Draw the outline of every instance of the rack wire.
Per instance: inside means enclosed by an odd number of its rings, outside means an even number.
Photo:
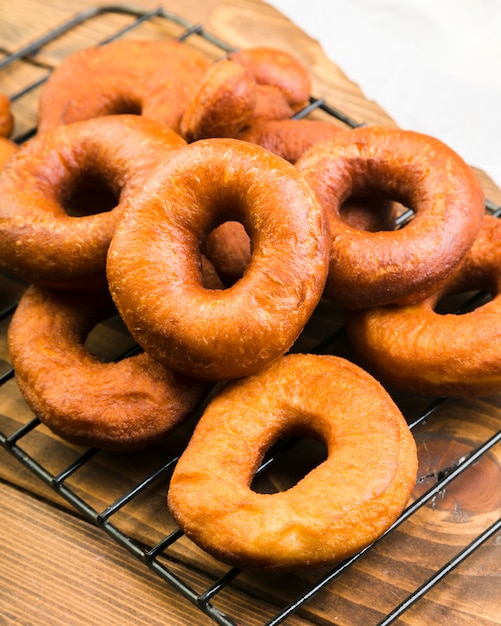
[[[5,450],[58,494],[87,520],[101,529],[175,590],[216,623],[226,626],[245,624],[245,616],[229,614],[219,601],[224,591],[233,586],[246,589],[245,572],[233,568],[218,570],[212,582],[201,590],[195,588],[175,555],[171,556],[170,551],[183,537],[182,531],[175,526],[159,538],[138,537],[122,527],[121,514],[131,505],[145,497],[165,497],[164,488],[181,452],[164,451],[155,466],[148,464],[146,474],[107,504],[93,502],[75,479],[104,452],[96,449],[76,450],[74,459],[62,468],[54,469],[44,460],[29,453],[29,438],[42,426],[36,416],[29,422],[9,433],[0,431],[0,443]],[[429,504],[451,484],[493,450],[501,441],[501,428],[491,436],[473,448],[456,463],[436,474],[433,485],[413,500],[397,521],[379,539],[356,555],[312,580],[296,595],[282,598],[282,606],[262,623],[266,626],[276,626],[300,610],[323,589],[332,585],[365,556],[410,519],[423,507]],[[89,21],[103,15],[118,14],[130,17],[132,21],[95,44],[100,45],[121,37],[148,21],[163,20],[181,28],[176,37],[182,41],[200,37],[225,54],[235,48],[199,26],[160,8],[150,11],[129,6],[113,5],[86,10],[27,45],[9,54],[0,61],[0,72],[19,61],[32,62],[33,55],[58,38]],[[501,529],[501,522],[499,518],[476,535],[473,539],[393,607],[384,618],[377,617],[376,622],[381,626],[393,623]],[[343,349],[343,326],[338,321],[323,323],[321,333],[314,327],[315,317],[305,330],[295,349],[301,350],[304,345],[311,352],[323,353]],[[3,274],[0,278],[0,297],[4,296],[0,317],[0,322],[8,322],[14,311],[23,286],[11,276]],[[447,399],[431,399],[420,406],[417,413],[403,411],[413,432],[432,419],[446,403]],[[321,110],[351,128],[364,125],[330,105],[321,97],[311,97],[309,106],[297,116],[305,117],[314,111]],[[265,475],[296,442],[288,441],[273,449],[263,463],[257,475]],[[13,102],[19,101],[42,85],[54,68],[48,67],[46,75],[20,88],[9,96]],[[0,391],[14,376],[14,370],[5,363],[0,378]],[[35,124],[14,139],[21,144],[36,132]],[[488,201],[486,211],[498,216],[501,208]],[[336,311],[319,312],[322,319],[336,320]],[[200,407],[192,422],[196,420],[204,407]],[[58,445],[57,440],[52,440],[51,445]]]

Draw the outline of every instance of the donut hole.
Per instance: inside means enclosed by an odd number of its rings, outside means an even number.
[[[339,209],[339,215],[341,220],[351,227],[360,230],[368,232],[393,231],[400,227],[400,223],[403,218],[410,210],[400,203],[378,195],[361,195],[349,196],[341,205]]]
[[[436,303],[433,309],[438,315],[463,315],[477,309],[493,299],[496,295],[496,289],[488,285],[479,289],[462,289],[443,295]]]
[[[294,486],[303,478],[327,459],[328,451],[324,441],[313,437],[293,437],[281,438],[271,447],[266,456],[264,462],[272,461],[267,469],[255,475],[250,488],[257,493],[275,493],[286,491]]]
[[[118,361],[131,351],[137,348],[135,341],[134,341],[118,313],[110,312],[107,317],[94,325],[88,332],[83,343],[84,348],[93,356],[103,363],[110,363]]]
[[[129,114],[136,115],[141,115],[142,111],[142,105],[140,101],[129,97],[124,96],[120,96],[110,102],[108,107],[107,114],[110,115],[125,115]]]
[[[101,173],[90,171],[83,171],[76,176],[62,193],[61,204],[66,213],[70,216],[75,217],[79,217],[107,212],[115,208],[119,202],[119,195],[113,187],[110,181],[106,180]]]
[[[235,220],[224,221],[211,230],[201,247],[202,251],[207,257],[214,267],[218,275],[226,287],[229,287],[238,281],[243,275],[247,267],[251,257],[251,240],[243,223]]]

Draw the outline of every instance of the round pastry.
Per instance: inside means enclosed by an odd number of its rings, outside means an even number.
[[[104,281],[107,248],[122,206],[130,195],[139,191],[148,179],[152,169],[174,149],[185,145],[185,141],[170,129],[144,117],[132,115],[117,115],[73,123],[36,136],[24,145],[6,164],[0,183],[0,266],[30,282],[48,287],[73,288]]]
[[[234,63],[225,58],[212,64],[206,73],[200,87],[184,111],[181,123],[181,134],[188,141],[214,137],[235,137],[242,127],[247,125],[253,114],[256,102],[256,82],[248,70],[240,64]]]
[[[100,322],[117,313],[107,292],[74,293],[50,291],[31,285],[21,298],[8,330],[8,345],[17,383],[27,403],[39,419],[58,435],[74,444],[117,450],[139,449],[158,441],[171,431],[195,409],[208,391],[207,384],[192,380],[168,370],[144,353],[124,358],[116,362],[102,362],[86,348],[85,341],[90,331]]]
[[[111,292],[123,320],[138,343],[156,359],[172,368],[200,378],[215,379],[236,378],[256,371],[291,347],[311,315],[321,296],[327,271],[328,239],[324,215],[313,193],[295,167],[258,146],[233,139],[218,138],[201,140],[176,151],[163,167],[157,169],[142,193],[129,198],[128,205],[113,236],[108,255],[107,272]],[[233,287],[223,290],[206,290],[201,285],[200,251],[207,236],[218,224],[229,220],[243,222],[252,242],[252,256],[244,276]]]
[[[404,392],[425,395],[464,398],[489,395],[501,391],[501,252],[499,244],[501,237],[501,223],[498,218],[486,215],[481,231],[458,270],[428,298],[418,304],[405,306],[387,306],[350,312],[346,317],[346,326],[351,342],[367,367],[386,385]],[[437,310],[437,305],[452,295],[464,294],[483,290],[492,295],[492,299],[474,310],[459,315],[452,313],[440,314]]]
[[[74,53],[65,58],[50,76],[40,92],[38,131],[44,132],[60,125],[110,114],[139,114],[152,118],[178,132],[180,121],[184,111],[208,68],[209,62],[203,54],[177,40],[132,40],[120,39],[102,46],[87,48]]]
[[[0,92],[0,137],[9,137],[11,134],[14,127],[14,117],[11,110],[11,99],[6,95]]]
[[[18,144],[17,144],[6,137],[0,136],[0,170],[2,170],[6,163],[11,158],[13,154],[17,152],[19,148]]]
[[[429,293],[456,268],[472,244],[480,228],[485,210],[483,192],[473,171],[455,152],[438,140],[422,134],[393,128],[365,127],[339,133],[325,142],[317,143],[300,158],[296,166],[308,181],[328,215],[332,241],[329,273],[324,296],[350,309],[397,303],[416,303]],[[400,230],[369,233],[350,227],[340,216],[339,208],[348,197],[373,193],[381,194],[414,210],[416,216]]]
[[[415,443],[402,414],[378,382],[354,364],[335,356],[290,354],[269,365],[256,375],[230,383],[209,403],[173,473],[168,494],[168,504],[175,519],[190,539],[219,560],[241,568],[260,568],[278,571],[329,565],[347,558],[373,542],[394,522],[407,504],[416,479],[417,460]],[[251,488],[253,478],[266,452],[280,439],[294,436],[318,439],[326,444],[327,458],[289,489],[275,493],[258,493]]]

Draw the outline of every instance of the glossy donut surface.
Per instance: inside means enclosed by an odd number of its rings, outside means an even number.
[[[142,193],[132,197],[114,234],[108,255],[107,272],[111,293],[127,326],[140,345],[161,362],[190,375],[211,379],[235,378],[255,371],[289,349],[300,333],[321,296],[327,269],[327,232],[323,213],[312,191],[293,165],[257,146],[233,139],[205,139],[177,150]],[[253,244],[251,260],[242,279],[226,290],[210,290],[202,288],[200,272],[200,250],[209,233],[221,223],[230,220],[242,221]]]

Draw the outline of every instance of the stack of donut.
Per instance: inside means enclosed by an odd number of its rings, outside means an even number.
[[[335,355],[288,354],[323,297],[346,309],[347,328],[356,347],[369,353],[368,364],[383,379],[399,334],[384,312],[403,320],[422,308],[424,319],[441,293],[473,283],[484,271],[492,289],[496,252],[484,262],[481,251],[496,237],[497,224],[484,218],[484,198],[476,177],[460,157],[436,139],[413,132],[376,127],[347,130],[324,121],[292,119],[309,102],[310,80],[305,68],[286,52],[263,48],[236,51],[214,62],[178,41],[119,41],[71,55],[54,71],[41,93],[38,133],[9,158],[0,177],[0,267],[29,282],[9,327],[9,348],[20,390],[40,421],[72,443],[129,451],[159,441],[194,411],[217,381],[222,385],[209,402],[173,474],[168,497],[170,511],[189,537],[218,559],[237,566],[278,571],[328,565],[352,555],[384,533],[407,505],[416,479],[417,463],[415,443],[403,416],[383,386],[359,366]],[[278,439],[295,435],[318,438],[326,444],[328,458],[293,487],[279,494],[257,494],[250,486],[264,455]],[[110,315],[119,315],[140,351],[115,363],[100,362],[85,346],[91,328]],[[415,392],[430,392],[420,382],[428,368],[420,361],[418,374],[410,363],[405,368],[398,362],[387,379],[413,381]],[[407,226],[396,230],[394,221],[404,205],[415,215]],[[501,388],[478,384],[481,367],[477,365],[468,394]],[[419,331],[410,329],[408,343]]]

